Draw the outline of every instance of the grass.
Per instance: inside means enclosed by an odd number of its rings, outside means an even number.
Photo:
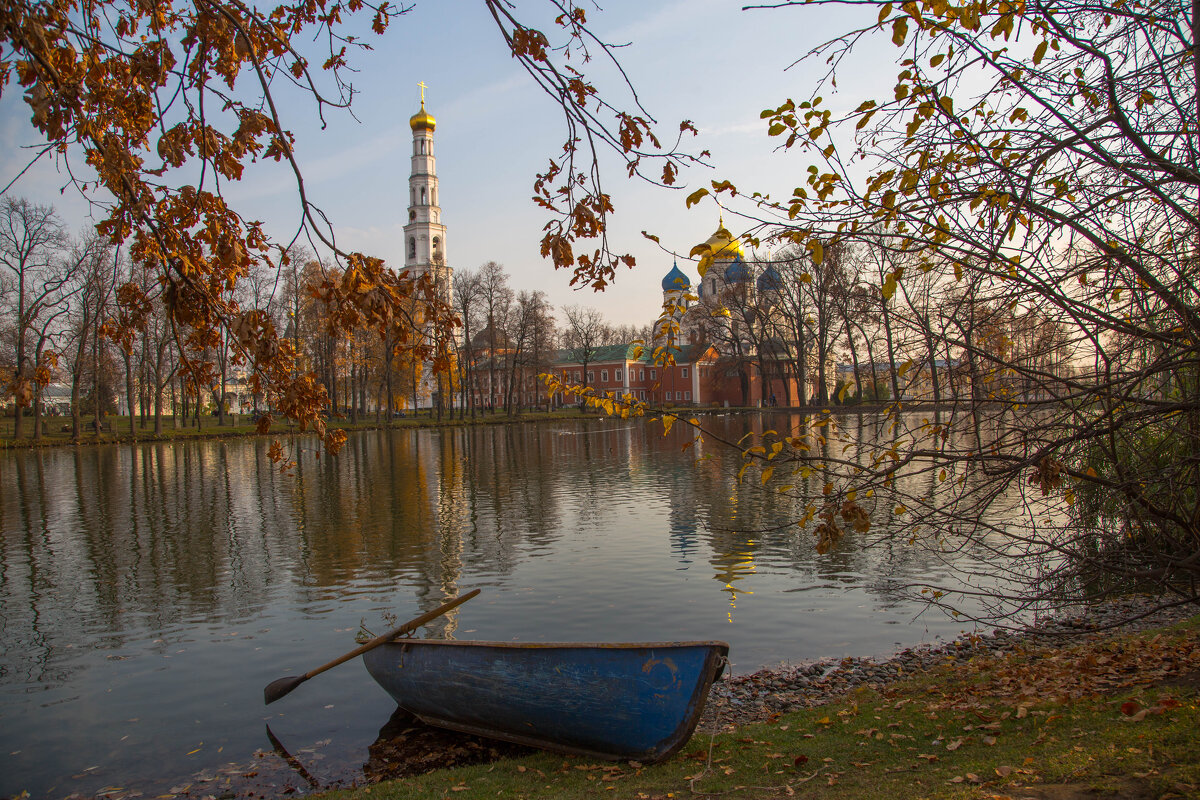
[[[1200,797],[1200,716],[1196,688],[1200,675],[1200,630],[1196,620],[1161,632],[1106,639],[1073,649],[1019,652],[1007,658],[980,657],[952,672],[945,668],[892,686],[881,692],[861,690],[830,704],[717,735],[697,734],[682,752],[661,765],[612,764],[542,753],[529,757],[444,771],[321,795],[324,800],[398,800],[402,798],[517,799],[610,797],[641,800],[700,797],[767,798],[806,796],[846,800],[885,798],[993,798]]]

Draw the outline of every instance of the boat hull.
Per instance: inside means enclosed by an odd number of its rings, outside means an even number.
[[[711,683],[721,675],[729,648],[724,642],[608,644],[563,644],[400,640],[377,647],[362,656],[370,675],[405,709],[431,725],[542,748],[612,760],[658,761],[669,756],[685,744],[701,716]]]

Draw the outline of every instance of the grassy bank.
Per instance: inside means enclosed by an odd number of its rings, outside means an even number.
[[[807,796],[845,800],[861,798],[1035,798],[1059,800],[1111,797],[1134,798],[1200,797],[1200,708],[1200,619],[1182,625],[1135,635],[1109,636],[1066,649],[1019,649],[1003,657],[982,656],[952,670],[943,667],[877,691],[861,690],[826,705],[718,734],[697,734],[682,752],[661,765],[613,764],[546,754],[451,770],[321,795],[326,800],[387,800],[405,798],[634,798],[638,800],[697,797],[764,798]]]

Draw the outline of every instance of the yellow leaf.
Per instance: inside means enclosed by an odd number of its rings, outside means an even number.
[[[1045,39],[1034,50],[1033,61],[1034,65],[1039,65],[1045,55],[1047,49],[1048,43]]]
[[[761,478],[761,484],[765,485],[770,479],[773,475],[774,471],[774,467],[768,467],[762,471]]]
[[[811,242],[812,258],[814,264],[819,265],[823,263],[824,257],[824,250],[822,244],[816,241]]]
[[[893,9],[893,4],[889,2],[883,5],[879,13],[878,20],[878,24],[882,25],[883,23],[890,15]]]
[[[705,196],[709,195],[709,190],[705,188],[700,188],[687,197],[685,202],[687,209],[699,203]]]
[[[885,302],[891,299],[895,292],[897,287],[897,284],[894,273],[890,273],[881,288],[882,295]]]
[[[905,17],[898,17],[893,24],[893,33],[892,40],[895,45],[899,47],[904,45],[907,35],[907,21]]]

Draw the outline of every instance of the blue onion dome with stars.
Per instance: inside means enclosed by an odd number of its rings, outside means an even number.
[[[745,263],[742,259],[739,254],[725,271],[724,278],[727,284],[746,282],[750,280],[750,273]]]
[[[756,287],[759,292],[763,292],[778,291],[782,289],[782,278],[775,268],[773,264],[769,264],[757,280]]]
[[[662,281],[662,288],[664,292],[673,291],[687,291],[690,287],[690,282],[686,274],[680,270],[676,261],[673,266],[672,270],[668,272]]]

